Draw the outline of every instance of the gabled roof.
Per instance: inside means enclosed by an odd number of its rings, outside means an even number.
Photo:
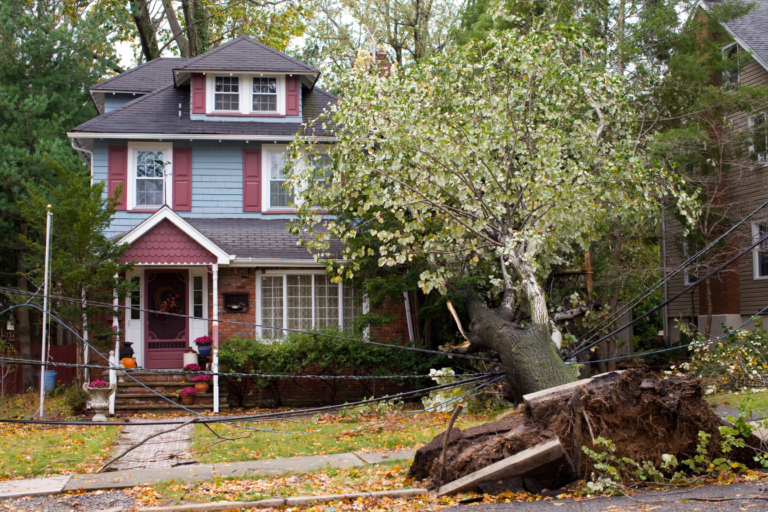
[[[108,79],[89,88],[89,91],[150,93],[171,83],[173,69],[185,64],[191,59],[177,58],[157,58]]]
[[[240,36],[180,65],[175,67],[176,71],[243,71],[266,72],[302,73],[320,74],[319,70],[301,62],[281,52],[263,44],[247,36]]]
[[[234,259],[234,255],[229,254],[201,233],[167,206],[164,206],[132,230],[120,238],[119,243],[123,243],[132,244],[138,240],[162,222],[166,220],[173,224],[197,243],[217,258],[219,264],[228,264]]]
[[[161,89],[131,101],[108,113],[103,114],[76,127],[68,134],[73,137],[81,137],[89,132],[103,136],[107,134],[214,135],[220,136],[235,135],[240,139],[273,137],[277,139],[293,138],[301,129],[301,123],[214,121],[192,120],[190,116],[190,91],[188,86],[178,88],[168,85]],[[330,104],[337,102],[338,98],[318,88],[310,90],[302,88],[303,116],[302,123],[310,123]],[[304,134],[320,137],[331,137],[335,135],[331,127],[324,130],[319,126],[315,126]]]
[[[742,18],[736,19],[725,23],[725,28],[744,49],[752,52],[755,59],[768,71],[768,0],[753,0],[749,2],[756,4],[752,10]]]

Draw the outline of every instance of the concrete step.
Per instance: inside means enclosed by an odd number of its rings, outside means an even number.
[[[142,407],[148,405],[164,405],[169,407],[173,407],[168,401],[156,395],[135,395],[128,397],[118,395],[115,404],[120,405]],[[198,404],[213,404],[213,394],[200,394],[196,396],[195,402]],[[180,398],[176,395],[165,395],[175,403],[180,403]],[[220,397],[220,402],[226,402],[226,397]]]
[[[185,382],[143,382],[146,386],[159,392],[178,393],[179,390],[189,387],[194,387],[195,383],[187,381]],[[123,383],[118,383],[118,394],[131,393],[148,393],[147,389],[143,386],[134,382],[127,382]],[[213,388],[212,381],[209,384],[209,389]]]
[[[147,414],[170,413],[172,412],[181,413],[185,411],[179,407],[175,407],[170,404],[164,405],[149,405],[143,406],[125,405],[115,404],[115,417],[129,417],[138,414]],[[201,412],[212,411],[212,404],[200,404],[196,403],[193,405],[184,407],[193,411]],[[220,403],[220,412],[225,414],[228,409],[228,403]]]
[[[149,371],[139,371],[127,369],[128,370],[122,370],[132,377],[141,382],[147,383],[152,382],[176,382],[189,381],[197,374],[187,373],[179,369],[179,373],[169,373]],[[104,380],[109,381],[109,370],[103,370],[102,375]],[[129,377],[124,377],[125,382],[135,382]]]

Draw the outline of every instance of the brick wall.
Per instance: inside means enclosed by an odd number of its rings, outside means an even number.
[[[219,320],[225,320],[238,322],[255,323],[255,315],[256,309],[255,268],[234,268],[220,267],[218,288],[219,292]],[[256,333],[256,328],[252,326],[240,325],[227,322],[219,322],[219,340],[224,340],[231,337],[254,337]],[[235,312],[224,310],[224,294],[229,292],[248,293],[249,297],[249,307],[247,311]],[[212,275],[209,274],[209,282],[208,286],[209,294],[209,318],[213,318],[213,288]]]
[[[372,336],[377,337],[379,340],[391,342],[409,342],[409,337],[407,319],[403,297],[395,297],[397,298],[388,297],[382,306],[373,311],[376,313],[383,314],[390,316],[394,316],[394,319],[388,323],[370,328]]]

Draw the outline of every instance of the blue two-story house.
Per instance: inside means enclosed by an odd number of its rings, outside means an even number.
[[[217,342],[233,335],[277,337],[283,333],[268,327],[300,329],[329,326],[349,328],[364,306],[354,290],[331,281],[313,257],[286,228],[294,213],[292,192],[284,188],[286,148],[305,123],[309,123],[338,98],[316,87],[320,71],[247,37],[239,37],[193,59],[159,58],[91,87],[90,93],[100,115],[68,132],[73,146],[90,166],[93,181],[107,181],[110,194],[122,184],[119,207],[108,234],[130,245],[124,259],[138,263],[130,276],[140,290],[127,299],[125,316],[118,322],[126,341],[132,341],[137,363],[144,368],[181,368],[183,354],[198,336],[209,335]],[[322,142],[334,143],[334,132],[316,126],[303,132]],[[387,327],[391,338],[394,326],[404,326],[399,335],[405,339],[408,334],[405,318],[410,316],[401,303],[394,307],[403,319]],[[155,315],[151,310],[172,310],[192,318]],[[330,248],[340,255],[340,245]]]

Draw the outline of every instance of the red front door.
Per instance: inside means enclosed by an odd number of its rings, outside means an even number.
[[[188,270],[177,270],[173,271],[159,270],[147,270],[145,274],[146,278],[146,298],[147,320],[145,328],[145,367],[151,369],[165,369],[182,368],[183,362],[183,354],[189,345],[189,318],[160,314],[153,311],[188,315],[187,307],[188,301]]]

